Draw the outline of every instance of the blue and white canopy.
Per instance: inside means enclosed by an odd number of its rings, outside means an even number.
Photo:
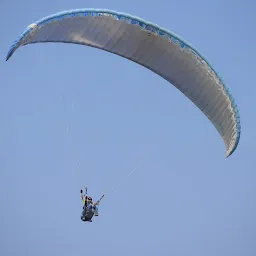
[[[121,56],[137,63],[151,70],[168,81],[192,101],[208,118],[216,128],[224,141],[226,148],[226,156],[231,155],[237,147],[240,136],[240,126],[239,115],[234,101],[221,79],[215,71],[203,57],[192,47],[177,36],[170,32],[156,25],[136,17],[126,14],[108,10],[92,9],[79,9],[58,13],[44,18],[30,25],[14,43],[7,55],[7,60],[12,56],[16,49],[21,46],[34,43],[51,42],[55,42],[79,44],[98,48]]]

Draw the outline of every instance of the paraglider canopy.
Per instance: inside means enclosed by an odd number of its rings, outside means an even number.
[[[233,153],[239,143],[240,133],[240,123],[238,111],[235,103],[231,95],[221,79],[209,63],[191,46],[176,35],[171,32],[156,25],[134,16],[109,10],[97,9],[79,9],[58,13],[44,18],[30,25],[26,29],[11,47],[7,55],[6,61],[12,56],[16,49],[21,46],[34,43],[51,42],[71,43],[85,45],[93,47],[119,55],[137,63],[149,69],[167,80],[179,90],[195,104],[208,118],[218,131],[222,138],[226,146],[226,155],[229,156]]]

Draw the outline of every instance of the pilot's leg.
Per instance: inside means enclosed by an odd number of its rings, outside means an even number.
[[[95,205],[94,208],[94,215],[96,216],[100,215],[98,213],[98,205]]]

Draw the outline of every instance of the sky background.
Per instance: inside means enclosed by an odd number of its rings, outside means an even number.
[[[119,1],[115,0],[103,1],[59,0],[33,1],[2,0],[0,4],[1,14],[0,69],[0,113],[1,117],[0,136],[0,252],[1,256],[86,255],[135,256],[139,255],[208,256],[256,256],[256,229],[255,146],[256,142],[255,127],[256,123],[255,104],[255,46],[256,2],[251,0],[223,0],[207,1],[199,0]],[[230,158],[226,159],[224,143],[211,123],[193,104],[168,82],[146,69],[123,58],[92,48],[74,45],[48,44],[38,44],[20,48],[9,62],[4,61],[10,46],[29,24],[55,12],[78,8],[104,8],[132,14],[157,24],[177,34],[194,46],[213,66],[222,77],[232,93],[240,110],[242,133],[238,148]],[[105,197],[100,206],[100,216],[94,219],[93,223],[83,223],[80,219],[81,209],[80,190],[86,183],[89,188],[89,194],[96,200],[105,192]],[[126,176],[137,166],[136,170],[130,177]]]

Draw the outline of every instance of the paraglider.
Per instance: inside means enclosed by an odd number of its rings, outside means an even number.
[[[83,204],[83,210],[81,216],[81,220],[84,221],[92,222],[93,215],[94,216],[98,216],[98,207],[101,200],[103,199],[104,195],[103,193],[102,197],[95,203],[93,202],[92,197],[88,196],[87,193],[87,188],[86,186],[86,191],[84,195],[82,188],[80,191],[81,197]]]
[[[241,129],[239,114],[235,102],[230,93],[219,76],[209,63],[190,45],[173,33],[154,24],[134,16],[109,10],[97,9],[79,9],[58,13],[44,18],[30,25],[13,44],[8,52],[6,60],[8,60],[20,46],[37,43],[50,42],[70,43],[84,45],[93,47],[113,53],[128,59],[151,70],[169,82],[179,90],[195,104],[208,118],[215,127],[224,141],[226,148],[226,157],[230,156],[235,150],[239,142]]]

